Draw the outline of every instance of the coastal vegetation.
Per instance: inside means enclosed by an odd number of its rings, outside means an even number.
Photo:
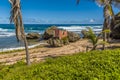
[[[100,45],[104,45],[109,43],[106,41],[100,41],[101,38],[102,40],[102,35],[105,33],[110,33],[110,32],[109,28],[107,31],[107,29],[103,31],[102,30],[99,34],[95,34],[95,33],[92,29],[88,27],[87,29],[82,31],[83,35],[83,37],[89,39],[89,40],[92,44],[92,49],[90,50],[96,50],[97,46]],[[90,46],[87,46],[88,49]],[[88,50],[87,48],[86,50]]]
[[[114,21],[114,12],[112,8],[112,3],[116,1],[114,0],[96,0],[97,3],[101,6],[103,6],[103,12],[104,20],[103,27],[103,31],[107,29],[110,29],[111,20],[111,16],[112,17]],[[109,33],[104,32],[103,35],[103,40],[105,43],[107,37],[108,40],[109,36]],[[103,49],[105,49],[105,45],[103,45]]]
[[[104,30],[109,29],[110,31],[111,27],[111,20],[113,25],[114,25],[115,19],[115,15],[113,9],[112,5],[113,6],[114,6],[118,8],[119,8],[120,2],[120,0],[90,0],[88,1],[93,1],[97,3],[99,5],[97,6],[102,6],[103,8],[103,12],[104,20],[103,27],[102,31],[106,31]],[[103,40],[104,42],[109,41],[110,33],[108,33],[104,32],[103,35]],[[79,4],[80,0],[77,0],[77,4]],[[105,49],[105,44],[103,44],[103,49]],[[106,40],[107,39],[109,40]]]
[[[98,44],[101,34],[98,35],[97,36],[91,28],[87,28],[86,32],[87,33],[83,35],[87,37],[85,38],[88,38],[92,44],[92,49],[90,50],[95,50],[96,48],[99,44],[99,42]],[[88,47],[88,46],[87,45],[87,47]]]
[[[93,51],[85,53],[80,53],[72,55],[68,55],[61,57],[52,58],[48,58],[45,62],[37,63],[37,64],[35,63],[30,66],[26,66],[24,62],[19,62],[13,65],[5,66],[4,65],[0,65],[0,79],[3,80],[30,80],[28,79],[33,80],[42,79],[46,80],[53,79],[64,79],[75,80],[73,79],[82,80],[119,80],[120,78],[120,50],[118,49],[114,49],[116,50],[111,50],[97,51]]]

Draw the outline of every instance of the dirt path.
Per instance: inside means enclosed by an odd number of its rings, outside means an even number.
[[[31,62],[39,62],[43,60],[45,60],[45,58],[49,57],[53,57],[60,56],[68,54],[74,54],[78,52],[82,52],[85,51],[86,48],[85,48],[88,44],[87,40],[80,40],[74,43],[71,43],[68,45],[62,47],[54,48],[45,47],[39,48],[30,49],[29,51],[30,53],[30,58]],[[23,51],[19,51],[21,52],[17,52],[6,54],[1,54],[0,57],[0,63],[4,63],[2,64],[8,65],[16,63],[16,62],[21,60],[25,60],[25,52]]]

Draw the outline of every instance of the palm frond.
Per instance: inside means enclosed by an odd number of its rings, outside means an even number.
[[[112,4],[119,9],[120,9],[120,0],[112,0]]]
[[[115,29],[119,27],[120,27],[120,23],[119,23],[115,25],[114,28]]]
[[[108,29],[106,29],[101,32],[103,33],[108,33],[112,32]]]
[[[105,0],[96,0],[94,1],[98,4],[96,5],[103,6],[105,5]]]
[[[88,30],[87,34],[87,38],[90,40],[93,45],[95,45],[97,41],[97,37],[93,30],[91,28],[87,28]]]
[[[11,5],[11,13],[10,20],[11,24],[13,22],[15,25],[16,36],[18,41],[22,40],[23,39],[22,35],[23,36],[24,29],[21,28],[23,28],[23,24],[22,19],[20,7],[20,0],[9,0],[9,1]]]

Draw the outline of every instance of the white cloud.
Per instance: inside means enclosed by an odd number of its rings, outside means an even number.
[[[6,23],[4,24],[10,23],[9,19],[4,18],[0,18],[0,24]]]
[[[91,20],[88,22],[93,23],[96,21],[94,19],[89,19]]]
[[[32,23],[30,24],[37,23],[35,24],[40,23],[50,23],[48,22],[50,21],[41,19],[37,18],[39,19],[35,18],[25,18],[23,19],[24,23]]]

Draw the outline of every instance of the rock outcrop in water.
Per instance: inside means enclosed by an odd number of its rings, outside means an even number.
[[[82,30],[81,33],[83,37],[81,38],[87,38],[87,32],[89,31],[85,30]]]
[[[53,26],[49,28],[44,32],[43,37],[43,39],[48,40],[48,39],[53,38],[54,34],[54,30],[58,28],[55,26]]]
[[[32,33],[28,33],[26,36],[27,39],[40,39],[40,34],[39,33],[31,32]]]
[[[55,30],[57,30],[58,32],[59,29],[55,26],[48,28],[43,35],[43,39],[48,40],[48,43],[53,47],[61,47],[61,46],[69,44],[69,42],[74,42],[79,40],[80,39],[80,35],[76,33],[63,30],[60,29],[60,30],[61,33],[59,34],[57,35],[68,35],[63,37],[63,38],[56,37],[55,34],[56,36]],[[63,31],[63,34],[61,34],[62,33]],[[67,32],[67,33],[66,34],[66,32]]]

